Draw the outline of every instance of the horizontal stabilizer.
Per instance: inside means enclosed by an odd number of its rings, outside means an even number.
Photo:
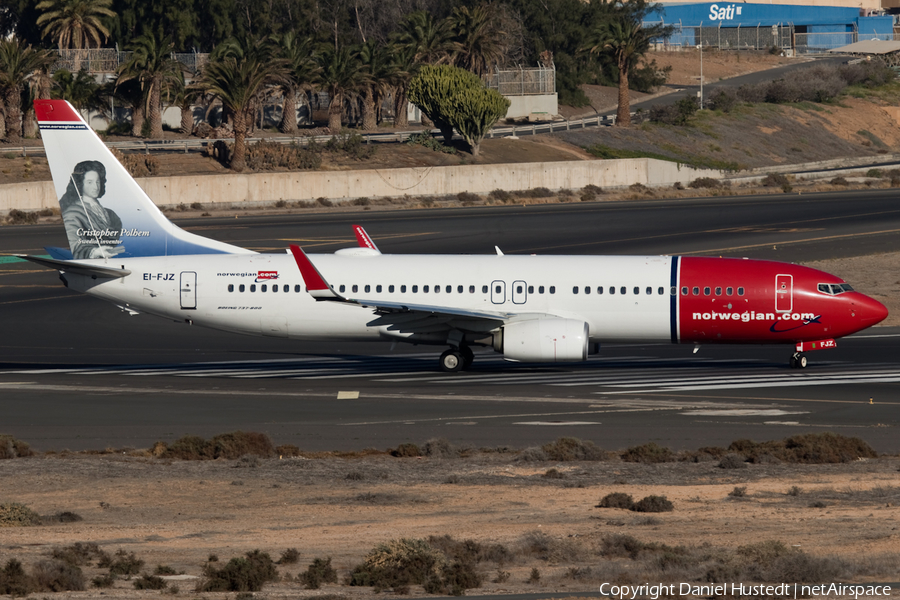
[[[73,274],[94,277],[111,278],[121,278],[131,274],[131,270],[104,267],[73,261],[59,260],[27,255],[15,255],[18,257],[40,265],[46,267],[64,272]]]

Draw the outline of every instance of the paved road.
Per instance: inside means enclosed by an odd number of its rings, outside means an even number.
[[[610,346],[586,363],[566,366],[511,365],[489,351],[479,355],[473,371],[452,377],[434,373],[438,349],[377,344],[306,343],[238,336],[186,326],[147,316],[130,317],[101,301],[70,293],[59,285],[55,272],[39,270],[26,263],[2,263],[0,273],[0,432],[14,434],[43,449],[145,446],[187,433],[209,435],[239,428],[266,431],[277,441],[312,449],[383,447],[440,436],[459,444],[524,447],[567,434],[594,440],[611,449],[653,440],[679,449],[722,444],[744,437],[767,439],[825,429],[863,437],[881,451],[898,451],[899,330],[877,329],[841,342],[837,350],[810,355],[812,366],[803,373],[786,368],[789,351],[779,347],[704,347],[694,356],[691,346]],[[495,243],[508,253],[680,253],[738,255],[800,261],[899,249],[900,213],[893,191],[859,193],[572,205],[552,207],[510,207],[449,211],[366,212],[188,221],[181,224],[205,235],[262,250],[277,250],[296,240],[314,252],[328,252],[353,243],[350,223],[363,222],[384,252],[490,252]],[[0,252],[41,252],[41,246],[65,244],[60,225],[4,228],[0,234]],[[341,392],[359,392],[359,399],[337,399]]]

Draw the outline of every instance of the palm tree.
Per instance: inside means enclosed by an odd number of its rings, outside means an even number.
[[[146,114],[150,124],[150,138],[158,139],[163,137],[162,122],[162,92],[177,85],[182,69],[181,64],[172,57],[174,44],[169,37],[160,40],[150,32],[136,39],[131,47],[132,53],[128,61],[120,65],[118,82],[123,83],[133,79],[139,82],[146,98]]]
[[[21,138],[23,130],[22,109],[22,99],[26,84],[39,73],[53,63],[53,57],[49,51],[33,48],[14,37],[7,39],[0,40],[0,98],[5,106],[4,115],[4,122],[7,140],[17,141]]]
[[[333,135],[341,130],[344,100],[350,101],[369,81],[369,77],[363,70],[358,51],[347,47],[336,49],[329,46],[319,54],[318,59],[320,70],[317,84],[329,94],[330,99],[328,109],[328,127]]]
[[[117,15],[109,8],[113,0],[43,0],[37,4],[36,9],[42,13],[37,19],[36,24],[42,27],[42,37],[53,37],[61,50],[72,48],[79,50],[100,46],[110,35],[101,17],[113,17]],[[80,57],[76,57],[74,69],[78,70],[80,66]]]
[[[413,50],[413,57],[416,62],[424,64],[446,64],[450,62],[451,56],[456,47],[452,39],[452,31],[448,20],[435,21],[430,13],[423,11],[415,11],[407,16],[401,24],[399,30],[394,37],[395,44],[402,48],[408,48]]]
[[[502,61],[506,51],[506,33],[500,29],[501,20],[499,12],[494,4],[483,4],[470,9],[464,6],[455,8],[451,17],[452,28],[454,32],[454,40],[456,47],[452,57],[452,63],[456,66],[469,70],[480,76],[490,72]]]
[[[405,48],[394,45],[392,49],[393,61],[396,70],[393,77],[394,123],[394,127],[408,127],[408,89],[410,80],[415,74],[419,65],[414,58],[414,50],[410,48]]]
[[[281,120],[278,127],[282,133],[294,134],[298,131],[296,115],[296,101],[298,91],[305,88],[309,89],[317,76],[319,67],[316,61],[312,37],[298,39],[292,31],[280,36],[274,36],[278,56],[286,62],[288,75],[281,87],[283,99]]]
[[[270,46],[258,40],[246,39],[243,43],[233,42],[205,66],[201,79],[198,84],[205,92],[215,95],[221,100],[223,107],[231,113],[235,140],[230,165],[233,170],[240,172],[245,168],[245,139],[253,118],[253,112],[258,94],[269,84],[282,84],[286,76],[286,66],[284,60],[273,58]]]
[[[618,72],[618,106],[615,126],[629,127],[631,123],[630,111],[629,84],[628,76],[630,71],[647,52],[653,39],[671,35],[672,27],[659,24],[643,28],[643,21],[650,8],[645,0],[632,0],[620,5],[615,5],[610,16],[595,27],[592,33],[594,44],[590,49],[591,53],[607,53],[615,62]]]
[[[368,131],[376,129],[379,121],[379,109],[385,94],[390,88],[400,74],[400,70],[393,58],[393,50],[371,40],[361,48],[360,57],[367,82],[363,87],[363,94],[362,129]]]

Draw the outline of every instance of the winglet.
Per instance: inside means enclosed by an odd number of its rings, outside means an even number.
[[[380,253],[379,250],[374,242],[361,225],[353,225],[353,227],[359,247],[368,248]]]
[[[290,245],[290,249],[295,259],[310,295],[317,300],[325,300],[348,301],[336,293],[328,284],[300,247],[296,245]]]

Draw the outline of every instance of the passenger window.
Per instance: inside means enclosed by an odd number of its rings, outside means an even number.
[[[482,293],[486,294],[487,292],[488,294],[488,287],[487,285],[483,285],[482,288]]]
[[[733,295],[733,288],[731,287],[727,287],[726,290],[726,295],[729,296]]]
[[[239,287],[239,292],[243,293],[245,290],[245,286],[244,284],[240,284]]]
[[[638,295],[640,294],[640,290],[639,287],[635,286],[633,290],[634,295]]]
[[[260,289],[262,293],[267,291],[267,286],[266,284],[262,284]]]
[[[256,286],[255,284],[251,284],[249,290],[251,292],[255,292],[256,290]]]
[[[372,287],[368,284],[364,286],[364,291],[365,293],[369,293],[371,288]]]
[[[417,285],[413,285],[411,288],[412,293],[417,293],[418,291],[418,287]]]
[[[659,287],[658,290],[658,295],[663,295],[664,293],[664,287]]]
[[[624,295],[627,293],[627,289],[625,286],[621,286],[623,287],[620,287],[620,292],[623,296]]]
[[[586,295],[591,293],[590,292],[591,288],[589,286],[585,286],[584,291],[584,292]]]
[[[699,287],[693,287],[692,289],[692,293],[694,296],[698,296],[699,294]]]
[[[301,286],[298,284],[296,284],[294,289],[295,293],[299,293],[301,290]]]
[[[496,286],[495,287],[495,293],[499,294],[502,293],[502,286],[498,285]]]
[[[428,285],[424,285],[423,288],[423,293],[428,293],[429,291],[429,287]]]
[[[673,287],[670,287],[670,295],[672,296],[676,296],[677,294],[677,289],[675,286],[671,286]],[[686,288],[684,288],[686,295]]]
[[[382,285],[378,284],[377,286],[376,284],[376,293],[381,293],[382,291]]]
[[[578,294],[579,288],[576,286],[574,286],[573,289],[573,294]]]
[[[528,292],[529,294],[533,294],[534,292],[534,286],[528,286]]]
[[[475,287],[474,285],[470,285],[469,288],[469,293],[475,293]]]
[[[388,286],[388,292],[390,293],[394,293],[395,289],[395,286],[392,284]]]
[[[704,287],[704,295],[706,296],[710,295],[711,291],[711,288],[709,287]]]
[[[341,284],[339,287],[339,292],[343,293],[344,291],[345,293],[345,285]]]
[[[402,293],[406,293],[407,288],[406,285],[401,285],[400,288],[400,292]]]
[[[738,296],[743,296],[744,294],[744,288],[742,287],[738,287],[737,293],[738,291]]]
[[[272,291],[274,292],[278,292],[279,290],[279,286],[277,285],[273,285],[272,287]]]
[[[518,294],[522,294],[524,289],[523,286],[519,285],[520,286],[517,286],[516,290]]]
[[[540,294],[544,294],[544,286],[539,286],[538,289],[538,293]]]
[[[353,293],[357,293],[358,291],[358,285],[354,284],[353,286],[352,284],[352,291]]]
[[[556,288],[555,290],[555,286],[550,286],[549,289],[549,293],[551,294],[555,294]]]
[[[598,295],[602,295],[604,292],[604,290],[603,286],[598,286],[597,289],[597,293]]]
[[[464,286],[460,285],[457,288],[457,293],[458,293],[462,294],[464,291]],[[448,287],[449,289],[449,286]]]
[[[234,290],[234,286],[233,284],[229,284],[228,287],[228,292],[233,292]]]
[[[652,289],[651,287],[647,287],[646,290],[645,289],[647,295],[652,295]]]
[[[688,296],[688,287],[682,287],[682,295]]]
[[[722,288],[720,287],[716,287],[715,290],[715,295],[717,296],[721,296],[722,294]]]
[[[610,286],[609,291],[610,294],[613,295],[616,293],[616,289],[614,286]]]
[[[452,291],[452,287],[451,285],[447,285],[445,289],[446,294],[447,293],[451,293]],[[461,286],[460,285],[459,291],[461,292],[462,290]]]

